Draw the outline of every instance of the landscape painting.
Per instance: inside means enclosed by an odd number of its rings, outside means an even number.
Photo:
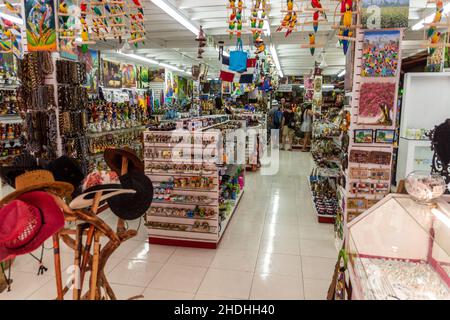
[[[363,28],[368,29],[397,28],[408,28],[409,6],[409,0],[362,0],[362,20]]]

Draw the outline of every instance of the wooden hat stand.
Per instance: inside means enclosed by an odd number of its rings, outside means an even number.
[[[62,199],[58,198],[60,205],[63,209],[66,216],[66,220],[77,223],[76,229],[70,228],[64,229],[53,236],[54,254],[55,267],[56,273],[57,299],[63,300],[64,296],[69,290],[69,286],[63,287],[62,282],[60,256],[59,255],[59,239],[61,238],[65,244],[74,250],[74,256],[75,276],[72,282],[73,292],[73,300],[115,300],[117,299],[113,291],[106,278],[104,269],[109,258],[120,245],[127,240],[137,236],[137,230],[126,230],[124,220],[119,217],[115,233],[102,219],[96,215],[108,209],[108,205],[99,206],[103,191],[99,191],[95,194],[93,203],[89,211],[85,210],[72,210]],[[87,272],[90,272],[89,289],[85,294],[82,294],[84,280]],[[122,157],[121,175],[128,173],[128,158]],[[101,249],[100,240],[101,237],[106,237],[108,241]],[[86,241],[83,246],[83,236],[86,235]],[[141,296],[136,296],[128,299],[133,299],[143,297]]]

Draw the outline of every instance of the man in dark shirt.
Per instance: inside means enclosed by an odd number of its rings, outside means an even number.
[[[295,115],[291,107],[286,107],[285,111],[283,112],[282,129],[282,143],[281,147],[282,151],[284,149],[288,151],[292,150],[292,144],[295,131],[294,129],[295,127]]]

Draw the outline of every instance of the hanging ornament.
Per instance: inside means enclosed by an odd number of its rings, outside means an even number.
[[[204,49],[203,49],[206,45],[206,41],[207,39],[204,31],[201,25],[200,28],[199,33],[195,40],[198,42],[198,56],[197,58],[201,59],[203,58],[202,55],[204,53]]]

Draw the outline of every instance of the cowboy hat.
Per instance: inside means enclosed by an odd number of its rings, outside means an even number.
[[[85,177],[79,165],[75,159],[66,156],[62,156],[50,162],[46,167],[46,169],[52,172],[54,177],[56,181],[61,181],[69,183],[73,186],[76,191]]]
[[[67,197],[71,195],[74,189],[72,185],[66,182],[56,181],[55,180],[52,173],[47,170],[35,170],[33,171],[29,171],[25,173],[18,176],[15,180],[15,186],[16,190],[6,196],[0,201],[0,205],[4,205],[17,197],[22,194],[32,191],[42,190],[49,191],[61,197]]]
[[[82,193],[73,199],[69,206],[73,209],[80,209],[87,208],[93,205],[95,196],[98,192],[102,192],[100,199],[101,205],[106,200],[112,197],[123,194],[133,194],[137,191],[130,189],[124,189],[120,182],[118,175],[112,171],[94,171],[88,175],[83,182],[82,187]]]
[[[4,166],[0,167],[0,177],[5,183],[14,188],[15,188],[15,178],[23,174],[28,171],[37,170],[42,168],[37,159],[33,156],[27,153],[16,156],[10,166]]]
[[[136,154],[135,151],[127,147],[123,147],[125,148],[119,149],[107,148],[104,152],[104,158],[106,163],[110,169],[114,171],[118,174],[122,174],[121,169],[122,171],[122,161],[123,157],[128,158],[128,170],[137,170],[144,173],[144,164],[139,158]]]
[[[133,220],[138,218],[145,214],[152,202],[153,196],[153,186],[151,180],[143,173],[135,170],[131,170],[126,174],[119,177],[121,184],[123,188],[135,190],[135,194],[124,194],[108,199],[107,202],[112,212],[120,218],[127,220]]]
[[[64,225],[64,216],[61,209],[50,194],[40,191],[34,191],[18,195],[9,203],[0,209],[0,262],[11,258],[15,256],[29,253],[40,247],[45,240],[61,229]]]

